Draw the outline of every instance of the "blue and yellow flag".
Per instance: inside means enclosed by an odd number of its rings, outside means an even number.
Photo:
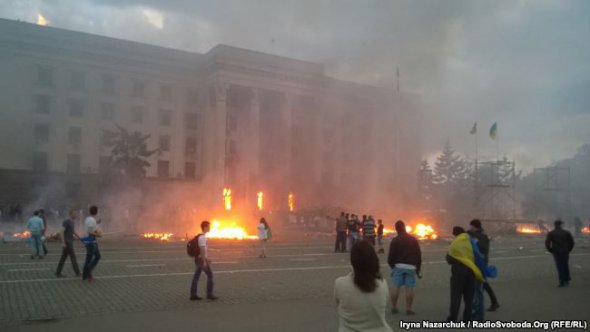
[[[490,133],[489,134],[491,138],[495,140],[497,136],[497,130],[498,132],[497,123],[494,123],[490,129]]]
[[[452,241],[448,254],[456,260],[468,267],[472,270],[476,279],[481,282],[484,282],[485,280],[482,272],[475,263],[475,257],[473,247],[469,236],[466,232],[459,235]]]

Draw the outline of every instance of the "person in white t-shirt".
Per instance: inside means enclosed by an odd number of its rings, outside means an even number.
[[[198,240],[199,254],[195,258],[196,270],[191,283],[190,294],[190,300],[202,300],[202,298],[197,295],[198,283],[201,273],[204,272],[207,276],[207,299],[212,300],[218,300],[217,296],[213,295],[213,290],[214,284],[213,275],[211,267],[211,262],[208,257],[208,248],[206,235],[210,229],[210,223],[204,220],[201,224],[201,228],[202,232],[198,235],[197,234]]]
[[[269,228],[268,224],[265,219],[266,218],[261,218],[258,227],[257,226],[258,232],[258,237],[260,241],[261,245],[261,254],[258,256],[261,258],[266,258],[266,245],[269,238]]]
[[[388,282],[381,277],[379,259],[372,245],[366,240],[362,240],[355,243],[351,249],[350,258],[353,272],[345,276],[335,279],[334,294],[337,305],[337,310],[339,318],[339,332],[358,331],[389,332],[393,332],[385,318],[385,312],[389,296]]]
[[[85,230],[87,234],[82,240],[86,247],[86,257],[82,276],[82,280],[87,280],[91,283],[93,280],[92,272],[97,265],[101,257],[97,241],[96,239],[102,235],[97,225],[101,223],[101,219],[97,219],[98,208],[95,206],[91,206],[89,210],[90,216],[87,217],[84,222]]]

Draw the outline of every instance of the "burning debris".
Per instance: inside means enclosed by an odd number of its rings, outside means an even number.
[[[235,239],[239,240],[250,239],[258,239],[258,237],[253,235],[248,235],[248,234],[244,227],[239,226],[236,222],[228,222],[228,224],[223,223],[217,220],[213,220],[211,224],[210,230],[208,234],[207,233],[207,238],[224,239]]]
[[[143,239],[150,240],[158,240],[162,242],[166,242],[172,239],[172,238],[174,234],[172,233],[145,233],[141,235],[142,240]]]
[[[581,233],[590,234],[590,227],[584,227],[581,229]]]
[[[414,236],[419,240],[434,240],[438,238],[438,236],[436,232],[432,226],[421,223],[419,223],[414,227],[406,225],[406,232]],[[387,236],[391,234],[395,234],[396,232],[394,229],[384,228],[384,235]]]
[[[530,234],[528,235],[537,234],[541,234],[542,232],[538,225],[530,224],[518,224],[516,230],[517,233],[522,234]]]

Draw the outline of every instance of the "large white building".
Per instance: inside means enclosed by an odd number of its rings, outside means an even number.
[[[95,182],[89,181],[108,166],[110,151],[104,144],[103,132],[119,126],[150,135],[149,146],[160,150],[151,157],[147,177],[182,181],[221,194],[222,187],[232,188],[236,204],[251,205],[257,191],[264,191],[268,202],[274,208],[284,208],[288,193],[295,193],[299,206],[354,204],[371,208],[370,204],[395,204],[403,194],[411,191],[420,158],[420,115],[415,96],[401,94],[390,89],[374,87],[339,80],[326,76],[322,65],[219,44],[204,55],[77,32],[0,19],[0,184],[3,188],[0,198],[6,204],[29,198],[25,188],[40,186],[49,178],[61,182],[71,198],[84,193],[90,198],[98,193]]]

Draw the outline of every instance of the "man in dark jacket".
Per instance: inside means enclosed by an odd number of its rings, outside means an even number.
[[[481,221],[477,219],[475,219],[470,222],[471,228],[469,232],[468,231],[469,235],[477,239],[477,245],[480,251],[484,257],[485,264],[488,265],[489,257],[490,242],[489,238],[482,228]],[[495,311],[499,308],[499,304],[496,296],[493,290],[487,280],[483,285],[483,289],[487,292],[489,296],[491,301],[491,305],[488,309],[488,311]]]
[[[388,258],[388,263],[392,270],[391,277],[393,287],[391,291],[392,309],[393,314],[398,313],[397,302],[401,287],[405,285],[406,311],[406,315],[412,315],[416,313],[412,310],[414,296],[413,289],[416,283],[416,276],[421,279],[421,263],[422,263],[420,246],[417,239],[406,232],[404,221],[397,221],[395,225],[397,236],[391,241]]]
[[[569,285],[570,278],[569,263],[569,253],[574,249],[574,240],[570,232],[562,228],[563,223],[560,219],[554,222],[555,229],[548,233],[545,243],[546,248],[553,255],[557,268],[559,279],[559,287],[564,287]]]

